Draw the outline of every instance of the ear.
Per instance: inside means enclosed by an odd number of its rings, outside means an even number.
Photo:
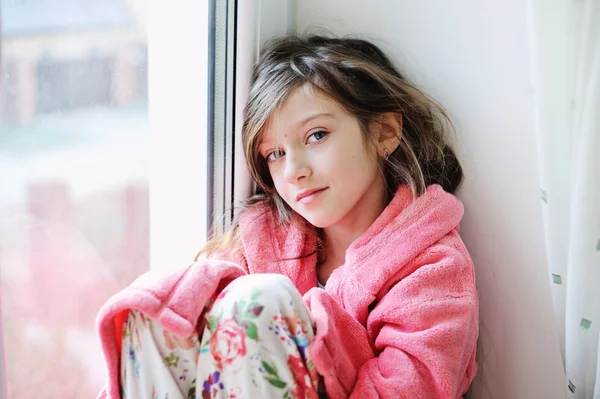
[[[393,112],[388,112],[380,115],[371,125],[371,131],[377,148],[377,152],[381,157],[385,157],[387,152],[388,155],[395,151],[400,143],[402,136],[402,132],[403,120],[401,114]]]

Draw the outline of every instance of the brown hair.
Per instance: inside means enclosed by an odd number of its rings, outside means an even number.
[[[260,201],[267,201],[271,209],[275,210],[282,226],[290,222],[293,211],[278,194],[274,187],[266,162],[258,150],[261,142],[261,134],[271,117],[295,89],[306,85],[319,90],[334,99],[358,120],[364,134],[368,138],[368,125],[383,113],[393,112],[402,116],[402,134],[399,146],[385,159],[380,160],[389,199],[401,184],[409,185],[415,197],[422,194],[428,185],[439,184],[448,192],[454,192],[462,180],[462,169],[453,149],[446,143],[446,132],[453,132],[453,126],[444,109],[434,100],[411,84],[394,66],[388,57],[375,45],[365,40],[354,38],[333,38],[321,36],[288,36],[274,41],[268,46],[253,69],[249,98],[244,111],[242,138],[247,163],[256,186],[254,195],[245,205],[250,205]],[[232,229],[222,236],[209,242],[203,251],[210,253],[236,245],[240,237],[235,220]]]

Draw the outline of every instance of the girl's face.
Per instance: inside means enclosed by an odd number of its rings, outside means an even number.
[[[303,86],[292,93],[279,110],[271,118],[263,134],[260,149],[261,154],[267,161],[270,173],[276,190],[291,208],[316,227],[325,228],[341,223],[355,224],[375,210],[380,211],[384,208],[385,188],[383,178],[379,170],[376,150],[366,144],[357,119],[350,114],[339,104],[318,90],[312,90],[307,86]]]

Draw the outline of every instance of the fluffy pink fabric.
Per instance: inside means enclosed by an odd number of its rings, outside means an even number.
[[[257,206],[240,220],[244,256],[224,256],[251,273],[279,273],[288,276],[303,295],[316,323],[316,336],[309,349],[316,368],[323,377],[329,398],[393,398],[404,397],[459,398],[465,393],[476,372],[475,353],[478,334],[478,303],[472,262],[458,234],[458,225],[464,212],[460,200],[433,184],[425,194],[414,200],[409,189],[403,185],[372,226],[348,248],[344,265],[332,274],[324,289],[316,288],[316,243],[313,234],[296,226],[284,229],[277,225],[275,215],[264,206]],[[156,319],[168,330],[185,337],[191,334],[208,298],[232,279],[244,274],[241,268],[228,261],[204,260],[157,280],[149,281],[150,274],[115,296],[103,307],[98,318],[98,327],[108,367],[108,386],[99,397],[119,398],[119,330],[115,326],[116,316],[130,309],[137,309]]]

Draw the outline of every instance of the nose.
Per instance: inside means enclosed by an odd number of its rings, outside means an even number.
[[[286,182],[291,184],[295,183],[300,180],[310,177],[311,173],[311,169],[308,161],[301,153],[297,152],[288,151],[284,159],[285,160],[285,164],[283,172],[283,177]]]

